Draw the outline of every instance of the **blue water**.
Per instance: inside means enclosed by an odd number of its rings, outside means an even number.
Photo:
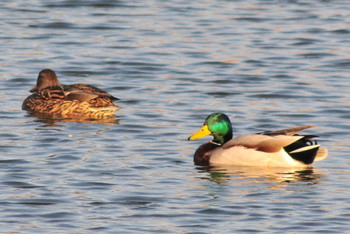
[[[74,1],[57,1],[21,0],[17,1],[2,1],[0,8],[0,51],[0,119],[0,232],[7,233],[242,233],[250,232],[277,233],[346,233],[350,228],[349,138],[350,120],[349,108],[350,34],[349,5],[347,1],[260,1],[256,0],[240,1],[114,1],[104,0]],[[235,135],[266,130],[272,130],[314,123],[317,127],[304,132],[319,135],[318,142],[330,149],[327,160],[316,162],[311,169],[301,170],[228,167],[209,170],[193,165],[193,153],[199,145],[210,138],[188,142],[187,137],[198,130],[207,115],[219,111],[225,112],[234,124]],[[35,83],[38,72],[46,67],[56,71],[62,84],[87,83],[106,90],[120,99],[117,104],[121,106],[114,119],[101,121],[81,121],[37,118],[21,110],[21,104]]]

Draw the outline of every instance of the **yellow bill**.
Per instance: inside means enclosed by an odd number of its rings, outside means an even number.
[[[204,125],[200,130],[189,137],[188,140],[194,140],[199,139],[203,137],[211,134],[210,130],[209,130],[207,125]]]

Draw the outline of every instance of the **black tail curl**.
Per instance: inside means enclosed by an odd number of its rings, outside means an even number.
[[[301,148],[308,146],[317,145],[317,141],[312,139],[319,136],[311,135],[305,135],[304,137],[293,143],[285,147],[284,148],[287,153],[293,158],[296,160],[303,162],[305,164],[312,164],[314,161],[316,157],[319,147],[314,147],[304,151],[298,152],[292,152],[294,151]]]

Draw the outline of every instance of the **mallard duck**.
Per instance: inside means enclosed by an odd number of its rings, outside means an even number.
[[[29,91],[33,93],[25,99],[22,105],[22,109],[30,112],[41,113],[66,117],[76,116],[88,118],[104,118],[113,115],[120,107],[117,106],[112,102],[119,99],[96,87],[84,84],[62,85],[60,83],[55,72],[49,69],[45,69],[39,72],[36,86]]]
[[[243,135],[232,139],[232,126],[229,117],[222,113],[213,113],[207,117],[201,129],[188,138],[188,140],[193,140],[201,138],[208,135],[212,135],[214,139],[201,145],[196,151],[194,155],[194,162],[198,165],[225,165],[248,166],[281,167],[303,167],[311,165],[315,161],[324,159],[327,155],[327,149],[322,147],[311,139],[317,136],[311,135],[296,135],[299,131],[313,127],[312,125],[306,125],[288,129],[284,129],[276,131],[269,131],[260,133]]]

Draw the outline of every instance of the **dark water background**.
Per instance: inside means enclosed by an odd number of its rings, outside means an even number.
[[[5,0],[0,3],[0,135],[0,233],[7,233],[200,233],[231,233],[254,232],[277,233],[346,233],[350,228],[350,162],[349,158],[350,124],[349,104],[350,98],[350,5],[348,1],[255,0],[241,1],[143,1],[81,0],[73,1]],[[329,159],[315,163],[313,168],[302,170],[250,168],[223,168],[208,170],[194,166],[192,160],[193,151],[206,139],[188,143],[187,137],[199,128],[207,114],[221,110],[230,116],[237,134],[291,127],[304,124],[314,124],[319,126],[306,132],[320,135],[319,143],[329,148]],[[121,99],[119,105],[123,107],[113,120],[84,122],[42,119],[32,116],[21,110],[22,102],[36,82],[37,73],[45,67],[56,71],[62,83],[88,83],[104,89]]]

